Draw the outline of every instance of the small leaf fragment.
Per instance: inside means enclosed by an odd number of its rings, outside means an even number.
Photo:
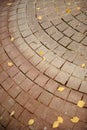
[[[79,102],[78,100],[77,106],[81,108],[85,105],[85,102],[81,100]]]
[[[40,10],[40,7],[35,8],[38,10]]]
[[[0,115],[0,122],[3,118],[2,115],[1,117]]]
[[[62,86],[60,86],[57,90],[61,92],[64,91],[65,88]]]
[[[8,62],[8,66],[10,67],[14,65],[13,64],[12,62]]]
[[[8,6],[11,6],[13,4],[11,3],[7,3]]]
[[[11,116],[13,116],[15,113],[15,111],[12,111],[10,115]]]
[[[46,61],[46,59],[47,58],[43,57],[43,61]]]
[[[40,16],[36,17],[40,20],[42,19],[42,16]]]
[[[34,119],[30,119],[28,122],[28,125],[33,125],[34,123]]]
[[[42,56],[44,53],[45,52],[41,51],[38,53]]]
[[[59,122],[58,121],[54,121],[52,128],[55,128],[59,127]]]
[[[66,13],[70,14],[71,13],[71,9],[66,9]]]
[[[11,37],[11,41],[13,42],[14,41],[14,37]]]
[[[82,68],[85,68],[86,64],[82,64]]]
[[[79,122],[79,118],[78,117],[74,117],[70,120],[74,123],[78,123]]]
[[[58,120],[59,123],[63,123],[63,119],[60,115],[57,120]]]
[[[81,8],[82,7],[77,7],[77,10],[80,10]]]

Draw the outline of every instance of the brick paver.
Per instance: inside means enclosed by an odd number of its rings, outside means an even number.
[[[53,130],[52,126],[53,122],[57,120],[58,116],[61,116],[64,120],[55,130],[87,130],[87,0],[76,0],[72,1],[62,0],[46,0],[42,1],[38,0],[1,0],[0,5],[0,130]],[[80,120],[75,124],[69,120],[75,116],[77,116]],[[81,100],[86,103],[80,108],[77,104]],[[29,119],[34,119],[34,123],[30,127],[28,123]]]

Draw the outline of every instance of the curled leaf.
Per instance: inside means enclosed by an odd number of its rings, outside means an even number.
[[[78,117],[74,117],[70,120],[74,123],[78,123],[79,122],[79,118]]]
[[[58,121],[54,121],[52,128],[55,128],[59,127],[59,122]]]
[[[60,115],[57,120],[58,120],[59,123],[63,123],[63,119]]]
[[[33,125],[34,123],[34,119],[30,119],[28,122],[28,125]]]
[[[14,37],[11,37],[11,41],[13,42],[14,41]]]
[[[15,113],[15,111],[12,111],[10,115],[11,116],[13,116]]]
[[[85,105],[85,102],[81,100],[79,102],[78,100],[77,106],[81,108]]]
[[[57,89],[57,90],[61,92],[65,90],[65,87],[61,86]]]

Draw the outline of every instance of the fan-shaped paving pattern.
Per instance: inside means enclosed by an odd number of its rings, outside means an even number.
[[[87,91],[87,28],[87,13],[86,9],[87,5],[87,1],[78,0],[73,0],[68,2],[65,0],[28,0],[11,0],[5,1],[5,0],[1,2],[0,9],[0,58],[0,96],[0,129],[5,129],[9,130],[11,129],[15,130],[16,129],[20,130],[24,129],[37,130],[47,129],[51,130],[53,122],[55,121],[58,115],[62,116],[64,120],[63,124],[59,126],[59,130],[76,130],[80,129],[86,130],[87,128]],[[78,116],[80,118],[80,122],[75,125],[69,120],[74,116]],[[86,103],[83,108],[78,108],[77,104],[79,100],[84,100]],[[28,127],[28,119],[35,118],[35,125]],[[57,90],[60,86],[64,86],[65,88],[63,92],[59,92]],[[14,114],[11,118],[10,113],[15,110]],[[67,124],[65,123],[67,120]]]

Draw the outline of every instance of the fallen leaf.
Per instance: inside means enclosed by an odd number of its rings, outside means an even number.
[[[43,57],[43,61],[46,61],[46,59],[47,58]]]
[[[64,91],[65,88],[62,86],[60,86],[57,90],[61,92]]]
[[[67,5],[71,5],[71,3],[67,3]]]
[[[40,7],[35,8],[38,10],[40,10]]]
[[[13,64],[12,62],[8,62],[8,66],[10,67],[14,65]]]
[[[82,64],[82,68],[85,68],[86,64]]]
[[[10,115],[11,116],[13,116],[15,113],[15,111],[12,111]]]
[[[28,125],[33,125],[34,123],[34,119],[30,119],[28,122]]]
[[[13,4],[11,3],[7,3],[8,6],[11,6]]]
[[[56,12],[59,12],[59,8],[57,7],[55,8]]]
[[[71,13],[71,9],[66,9],[66,13],[70,14]]]
[[[14,41],[14,37],[11,37],[11,41],[13,42]]]
[[[58,120],[59,123],[63,123],[63,119],[60,115],[57,120]]]
[[[82,108],[85,104],[85,102],[81,100],[79,102],[78,100],[77,106]]]
[[[41,51],[38,53],[42,56],[44,53],[45,52]]]
[[[40,16],[36,17],[40,20],[42,19],[42,16]]]
[[[81,8],[82,7],[77,7],[77,10],[80,10]]]
[[[58,121],[54,121],[52,128],[55,128],[59,127],[59,122]]]
[[[74,123],[78,123],[79,122],[79,118],[78,117],[74,117],[70,120]]]
[[[2,115],[1,117],[0,115],[0,122],[3,118]]]

